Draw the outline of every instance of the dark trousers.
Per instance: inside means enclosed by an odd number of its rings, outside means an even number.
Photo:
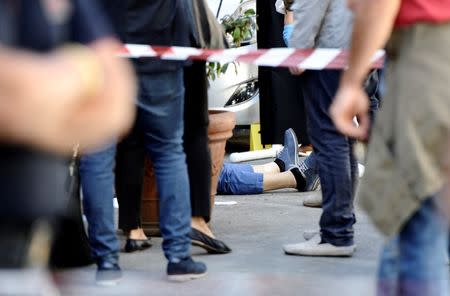
[[[29,223],[21,223],[5,221],[1,220],[0,223],[0,242],[1,240],[0,249],[0,269],[17,268],[23,268],[27,266],[28,262],[29,249],[32,236],[32,225]]]
[[[209,122],[208,117],[207,86],[205,63],[195,63],[191,66],[185,68],[184,80],[185,84],[184,138],[184,147],[188,169],[191,197],[192,216],[204,217],[209,222],[211,209],[210,200],[211,164],[207,131]],[[144,161],[145,153],[143,132],[136,124],[129,135],[120,142],[117,148],[116,165],[116,192],[120,203],[119,218],[119,228],[128,232],[141,226],[140,215],[141,198],[144,172]]]
[[[39,151],[17,146],[4,145],[0,142],[0,268],[22,268],[27,266],[30,243],[33,235],[33,226],[38,222],[53,222],[58,218],[65,214],[69,200],[67,192],[68,171],[67,159]]]
[[[353,204],[355,188],[358,176],[358,164],[352,152],[353,141],[338,132],[329,116],[329,108],[338,88],[341,71],[327,70],[325,71],[308,71],[304,73],[304,82],[302,86],[304,94],[308,118],[308,131],[316,156],[322,189],[323,201],[323,211],[320,221],[320,225],[322,236],[322,241],[338,246],[345,246],[353,244],[353,226],[355,219]]]
[[[208,126],[209,122],[208,113],[207,81],[206,77],[205,64],[199,62],[185,68],[185,89],[186,91],[184,121],[185,119],[184,142],[184,149],[186,154],[191,194],[191,204],[192,216],[197,216],[202,217],[209,222],[211,210],[210,199],[211,175],[211,158],[208,143]]]
[[[126,232],[141,227],[140,213],[141,209],[141,199],[144,171],[145,147],[144,134],[140,127],[135,123],[133,128],[130,132],[117,146],[116,161],[116,177],[115,182],[116,194],[120,205],[119,212],[119,228]]]

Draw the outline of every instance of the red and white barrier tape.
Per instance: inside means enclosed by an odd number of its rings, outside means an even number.
[[[339,69],[343,69],[347,67],[348,53],[346,50],[336,49],[303,49],[283,48],[261,49],[251,49],[247,47],[219,50],[202,49],[187,47],[166,47],[132,44],[125,44],[118,54],[120,57],[133,58],[151,57],[166,60],[174,60],[178,61],[193,60],[198,60],[212,62],[239,62],[257,65],[258,66],[281,67],[296,67],[308,70]],[[384,64],[385,52],[379,49],[372,60],[372,68],[382,68]]]

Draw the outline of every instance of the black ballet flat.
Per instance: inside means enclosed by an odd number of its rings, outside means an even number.
[[[141,251],[150,248],[152,245],[149,239],[140,240],[132,239],[127,239],[126,242],[124,249],[125,252],[130,253],[137,251]]]
[[[189,234],[189,236],[191,240],[192,245],[200,247],[204,249],[210,254],[223,254],[230,253],[232,250],[223,242],[219,240],[213,238],[199,231],[194,228],[192,228]]]

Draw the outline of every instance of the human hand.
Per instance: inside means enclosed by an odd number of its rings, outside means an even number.
[[[350,10],[354,13],[357,11],[358,7],[360,7],[360,1],[358,0],[347,0],[347,6],[349,9]]]
[[[0,60],[3,67],[0,72],[0,139],[14,143],[19,143],[58,153],[70,154],[74,143],[80,142],[81,148],[88,150],[95,149],[119,137],[132,125],[135,109],[136,85],[132,70],[127,61],[116,57],[118,42],[106,39],[94,43],[89,53],[77,53],[58,50],[47,55],[37,55],[32,53],[0,48]]]
[[[133,72],[127,60],[117,58],[116,55],[118,44],[112,40],[104,40],[96,42],[92,47],[96,54],[102,66],[104,74],[104,82],[102,88],[97,95],[81,102],[73,111],[67,122],[67,127],[73,134],[72,136],[79,141],[81,150],[91,150],[120,137],[128,130],[133,122],[136,109],[135,105],[136,91],[136,84]]]
[[[334,123],[339,131],[348,136],[363,140],[367,140],[370,121],[368,116],[369,102],[368,98],[361,86],[356,84],[354,85],[341,85],[330,108],[330,115]],[[355,125],[353,120],[356,115],[358,119],[359,126]]]

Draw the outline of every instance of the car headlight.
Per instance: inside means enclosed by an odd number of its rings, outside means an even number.
[[[226,103],[224,107],[229,107],[238,105],[246,102],[254,98],[259,92],[258,79],[254,78],[247,81],[240,83],[234,92]]]

